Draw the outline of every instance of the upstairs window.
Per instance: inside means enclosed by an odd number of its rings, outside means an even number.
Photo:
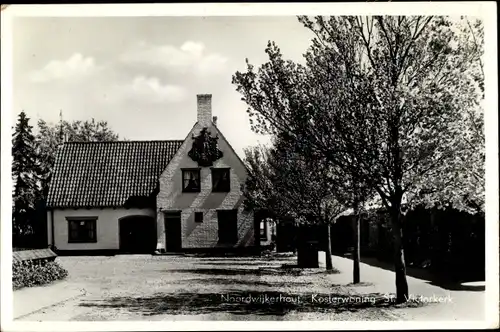
[[[96,223],[97,217],[68,217],[68,243],[93,243],[97,242],[96,231]]]
[[[183,185],[182,190],[184,192],[200,192],[200,170],[198,169],[183,169],[182,172],[182,181]]]
[[[230,190],[230,169],[228,168],[212,168],[212,191],[215,192],[229,192]]]

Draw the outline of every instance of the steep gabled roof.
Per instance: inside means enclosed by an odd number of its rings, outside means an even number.
[[[179,140],[170,140],[168,141],[129,141],[107,142],[73,142],[64,144],[58,152],[49,189],[47,206],[53,208],[86,208],[121,207],[132,197],[147,197],[152,195],[157,187],[159,175],[166,167],[183,142]]]

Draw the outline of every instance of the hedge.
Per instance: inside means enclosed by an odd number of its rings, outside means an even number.
[[[445,210],[417,208],[406,214],[403,222],[404,246],[405,259],[407,266],[429,269],[458,280],[484,278],[485,264],[485,221],[484,214],[473,215],[449,208]],[[394,257],[393,244],[393,238],[389,216],[385,211],[371,211],[363,215],[361,230],[361,256],[376,256],[380,261],[392,262]],[[348,248],[354,246],[353,239],[352,216],[340,217],[338,222],[332,226],[332,251],[338,254],[344,254],[348,252]]]
[[[45,260],[36,261],[29,260],[21,262],[14,262],[13,265],[12,278],[14,291],[21,288],[48,284],[57,280],[61,280],[67,277],[68,272],[57,263],[57,262]]]

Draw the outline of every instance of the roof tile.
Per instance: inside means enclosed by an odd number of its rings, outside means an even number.
[[[170,140],[168,141],[128,141],[106,142],[73,142],[65,143],[57,153],[52,179],[50,183],[47,206],[53,208],[112,207],[123,206],[131,196],[150,196],[156,188],[157,180],[181,145],[183,141],[179,140]]]

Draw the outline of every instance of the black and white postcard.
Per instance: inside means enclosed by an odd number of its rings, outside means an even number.
[[[412,3],[134,4],[40,5],[2,5],[2,196],[2,329],[6,331],[43,331],[279,329],[427,329],[495,328],[499,323],[498,258],[498,111],[496,2],[418,2]]]

